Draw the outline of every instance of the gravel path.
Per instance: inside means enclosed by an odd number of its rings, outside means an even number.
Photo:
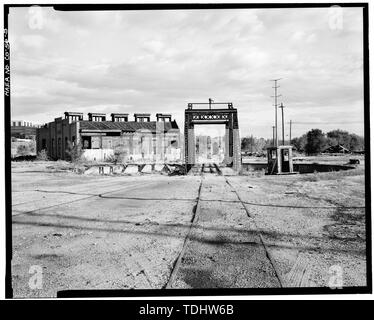
[[[58,290],[75,289],[103,289],[162,288],[167,281],[174,262],[183,244],[196,201],[197,192],[200,181],[198,177],[192,177],[187,180],[183,177],[172,178],[159,176],[155,179],[148,176],[141,177],[111,177],[108,185],[108,179],[95,179],[69,186],[58,186],[48,187],[41,183],[36,187],[49,192],[37,192],[31,188],[26,190],[31,205],[14,205],[16,213],[13,217],[13,254],[12,265],[14,296],[18,297],[35,296],[51,297],[56,295]],[[29,269],[35,265],[43,269],[43,286],[41,290],[30,290],[28,283],[30,278]],[[84,195],[88,192],[90,196]]]
[[[167,286],[173,288],[245,288],[319,286],[328,286],[332,268],[342,269],[343,286],[362,286],[366,284],[364,175],[339,175],[333,180],[330,175],[257,176],[235,176],[223,177],[212,173],[201,176],[177,176],[171,177],[159,175],[121,176],[87,176],[64,172],[60,173],[26,170],[12,172],[13,238],[12,278],[15,297],[54,297],[59,290],[76,289],[161,289]],[[42,289],[29,288],[32,266],[42,268]],[[191,221],[196,212],[197,218],[191,228]],[[175,270],[175,263],[180,255],[180,263]],[[264,243],[273,260],[269,260]],[[169,280],[174,269],[175,278]]]

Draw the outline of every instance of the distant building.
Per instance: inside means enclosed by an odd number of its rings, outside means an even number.
[[[23,120],[12,120],[11,123],[11,137],[15,138],[24,139],[30,139],[35,140],[36,136],[36,131],[39,126]]]
[[[177,161],[181,159],[180,136],[180,131],[175,120],[171,120],[171,115],[159,114],[156,115],[157,121],[151,121],[151,114],[138,113],[134,114],[134,121],[129,121],[128,113],[112,113],[109,121],[104,113],[88,113],[88,120],[83,120],[83,113],[71,112],[65,112],[65,117],[56,118],[53,122],[48,123],[37,129],[37,151],[46,150],[48,155],[53,159],[68,159],[69,155],[66,151],[75,146],[80,144],[84,151],[84,156],[87,160],[100,161],[104,161],[120,153],[123,161],[157,162],[172,161]]]
[[[225,152],[224,137],[219,136],[215,137],[208,136],[200,135],[196,137],[196,150],[197,162],[202,163],[211,162],[215,162],[219,163],[223,161]]]
[[[351,153],[351,151],[343,146],[339,144],[338,145],[332,146],[330,146],[323,151],[323,153],[343,153],[343,154],[347,153]]]

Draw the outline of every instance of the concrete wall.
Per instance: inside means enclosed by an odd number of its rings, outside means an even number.
[[[354,169],[354,166],[340,165],[325,164],[311,163],[293,163],[293,171],[301,173],[301,174],[319,172],[327,172],[343,170],[347,170]],[[252,162],[248,163],[242,163],[242,171],[252,171],[263,170],[268,168],[268,164],[264,162]]]
[[[256,163],[252,162],[254,163],[243,163],[241,164],[242,168],[242,171],[249,171],[266,170],[268,166],[269,165],[265,162],[260,162]]]
[[[300,173],[304,173],[323,172],[329,172],[333,171],[346,170],[352,169],[356,168],[352,166],[338,165],[327,164],[309,163],[294,163],[294,171],[296,171]]]
[[[83,154],[84,158],[85,159],[89,161],[106,161],[109,157],[114,156],[114,150],[112,149],[85,149]]]
[[[239,133],[239,129],[233,129],[233,169],[237,171],[240,171],[241,167],[241,142]]]
[[[13,138],[11,142],[11,157],[13,158],[18,156],[31,155],[35,156],[36,154],[36,144],[35,140],[31,139],[19,139]],[[19,154],[18,149],[20,146],[24,146],[26,149],[26,154]]]
[[[111,154],[116,156],[120,162],[153,162],[176,161],[181,160],[181,151],[179,147],[179,133],[167,133],[162,136],[161,141],[157,141],[158,136],[155,135],[150,132],[140,131],[141,132],[129,133],[125,133],[121,136],[93,136],[90,138],[96,142],[92,143],[92,147],[97,147],[95,149],[112,150]],[[86,152],[88,158],[92,161],[94,156],[97,160],[103,161],[103,157],[94,152]]]

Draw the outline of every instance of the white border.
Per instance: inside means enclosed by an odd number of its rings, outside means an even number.
[[[318,300],[322,299],[327,300],[357,300],[361,299],[368,300],[373,300],[374,294],[330,294],[328,295],[298,295],[272,296],[268,295],[254,296],[236,296],[193,296],[169,297],[165,296],[155,297],[137,297],[115,298],[106,298],[104,299],[117,300],[192,300],[281,300],[291,300],[295,299],[302,300]],[[5,299],[5,189],[4,191],[5,184],[4,149],[0,154],[0,179],[1,183],[0,188],[0,210],[1,214],[0,223],[0,299]],[[292,3],[329,3],[333,2],[342,3],[362,3],[366,1],[355,0],[331,1],[283,1],[275,0],[243,1],[239,0],[233,1],[228,0],[224,1],[213,1],[205,0],[193,1],[189,0],[179,1],[153,1],[149,0],[133,1],[128,1],[110,0],[109,4],[140,3],[148,4],[153,3],[204,3],[208,4],[215,3]],[[22,0],[15,0],[13,1],[5,1],[1,3],[0,13],[2,20],[2,26],[4,25],[3,16],[3,4],[68,4],[72,1],[49,1],[41,0],[33,2]],[[372,48],[373,40],[373,23],[370,23],[370,17],[373,22],[373,4],[369,3],[369,60],[373,65],[372,53],[374,49]],[[3,149],[4,143],[4,97],[0,100],[2,105],[0,119],[0,144]],[[94,1],[80,0],[79,4],[91,4],[89,3],[100,4],[105,3],[105,1]],[[374,173],[374,161],[372,156],[371,163],[371,181],[373,181]],[[370,81],[370,92],[371,102],[374,98],[372,81]],[[371,150],[373,150],[373,140],[374,134],[371,130],[370,137],[370,142]],[[2,48],[2,66],[4,71],[4,51]],[[371,124],[374,118],[373,112],[371,109],[370,120]],[[370,79],[373,79],[372,68],[370,66]],[[371,198],[373,199],[373,186],[372,188]],[[98,300],[96,297],[89,300]],[[373,229],[373,221],[372,223],[372,231]]]

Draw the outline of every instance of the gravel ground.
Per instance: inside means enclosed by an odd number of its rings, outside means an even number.
[[[254,230],[254,226],[248,217],[245,210],[238,200],[237,196],[227,184],[223,177],[207,175],[203,180],[201,195],[201,204],[197,223],[194,224],[191,235],[191,239],[187,244],[187,249],[183,257],[179,271],[173,288],[246,288],[279,287],[279,282],[258,236]]]
[[[17,165],[12,169],[13,239],[12,279],[15,297],[54,297],[60,289],[160,289],[168,285],[175,262],[182,251],[188,231],[191,234],[171,288],[247,288],[273,287],[328,286],[332,268],[338,267],[343,270],[343,286],[365,286],[366,282],[364,177],[361,171],[354,172],[283,176],[220,176],[209,174],[202,176],[178,176],[170,177],[159,175],[113,176],[90,176],[64,172],[45,172],[41,163],[38,167]],[[31,266],[40,266],[44,272],[42,289],[30,289]],[[190,229],[196,206],[199,187],[202,180],[202,185],[196,223]],[[257,232],[261,233],[275,264],[271,265]],[[245,203],[249,216],[237,196]],[[280,279],[276,276],[274,267],[278,272]]]
[[[343,286],[366,286],[366,265],[365,202],[364,177],[359,170],[355,176],[353,172],[324,173],[301,175],[293,175],[278,177],[271,176],[259,177],[229,177],[230,182],[238,191],[247,208],[256,224],[257,228],[261,231],[281,274],[284,286],[291,287],[299,286],[310,287],[321,287],[328,286],[331,278],[332,270],[337,267],[342,269]],[[301,275],[295,279],[294,275],[296,271]]]
[[[70,180],[70,186],[51,186],[52,176],[45,179],[37,184],[38,189],[51,191],[53,187],[53,193],[35,192],[32,187],[26,189],[27,199],[32,205],[30,210],[22,204],[16,205],[13,217],[13,251],[12,267],[14,296],[19,297],[37,296],[44,297],[54,297],[59,290],[74,289],[143,289],[162,288],[168,280],[172,266],[182,247],[196,201],[199,182],[199,177],[191,177],[187,180],[183,177],[172,178],[159,176],[155,179],[149,176],[135,177],[113,177],[89,179],[85,182]],[[43,270],[43,286],[41,290],[31,290],[28,284],[30,277],[29,270],[32,265],[42,266]],[[86,194],[77,201],[76,194]],[[21,190],[15,182],[13,190]],[[52,206],[53,198],[58,205]],[[87,196],[86,192],[95,196]],[[49,198],[43,198],[46,193]]]

